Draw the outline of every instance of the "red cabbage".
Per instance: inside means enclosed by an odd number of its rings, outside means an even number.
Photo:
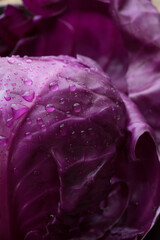
[[[0,114],[0,196],[0,239],[7,240],[54,240],[80,240],[84,239],[119,240],[127,239],[131,240],[142,239],[154,223],[159,212],[160,192],[160,163],[158,159],[156,146],[151,128],[145,121],[136,106],[124,94],[120,94],[113,86],[109,78],[98,65],[88,58],[79,55],[77,59],[65,56],[53,57],[21,58],[17,56],[5,58],[0,58],[0,99],[1,103]]]

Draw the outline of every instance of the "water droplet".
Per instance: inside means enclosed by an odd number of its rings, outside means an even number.
[[[7,58],[8,63],[13,64],[15,61],[15,59],[11,57],[12,58]]]
[[[27,59],[26,61],[27,63],[31,63],[33,61],[31,59]]]
[[[10,127],[16,119],[18,119],[28,111],[28,107],[18,104],[13,104],[11,105],[12,113],[13,117],[8,119],[7,122],[7,126]]]
[[[0,145],[2,146],[6,146],[7,144],[8,139],[6,137],[2,136],[0,136]]]
[[[67,110],[66,115],[68,118],[71,117],[71,113],[68,111]]]
[[[73,131],[71,132],[71,136],[74,140],[77,136],[77,135],[75,131]]]
[[[58,89],[58,84],[54,82],[51,82],[49,86],[50,90],[55,91],[59,90]]]
[[[56,123],[57,122],[59,121],[59,117],[57,115],[55,118]]]
[[[28,107],[18,104],[12,104],[11,106],[13,113],[15,119],[19,118],[25,113],[28,111]]]
[[[46,127],[43,123],[43,125],[41,125],[41,128],[42,132],[46,132]]]
[[[50,214],[47,218],[47,224],[48,222],[47,227],[47,228],[54,223],[55,217],[55,215],[54,214]]]
[[[113,87],[112,87],[111,89],[114,94],[116,91]]]
[[[53,112],[55,109],[55,107],[51,104],[47,104],[45,108],[47,112]]]
[[[67,132],[66,131],[65,125],[63,124],[61,124],[60,127],[60,132],[61,136],[65,136]]]
[[[37,118],[37,123],[38,125],[42,125],[43,124],[43,120],[41,118]]]
[[[11,117],[12,118],[8,118],[6,122],[6,124],[8,127],[12,126],[12,125],[14,121],[15,120]]]
[[[31,119],[29,118],[26,119],[27,123],[27,124],[31,124]]]
[[[90,68],[86,68],[84,69],[86,72],[90,72]]]
[[[119,106],[119,101],[116,101],[116,104],[118,108]]]
[[[95,133],[93,130],[93,128],[88,128],[89,134],[93,136]]]
[[[25,138],[28,140],[31,140],[32,138],[32,134],[30,132],[26,132],[25,134]]]
[[[61,98],[60,100],[60,104],[64,104],[64,98]]]
[[[22,95],[23,99],[24,99],[29,102],[32,102],[34,98],[35,94],[35,92],[33,91],[27,91]]]
[[[9,96],[4,96],[4,98],[6,101],[10,101],[11,99],[11,97]]]
[[[39,96],[38,94],[36,97],[37,100],[40,100],[41,98],[40,94]]]
[[[77,113],[81,111],[81,107],[79,103],[74,103],[73,108],[74,106],[74,112],[78,112]]]
[[[117,116],[117,121],[121,120],[120,119],[120,115]]]
[[[25,84],[30,86],[31,84],[32,86],[33,82],[32,80],[25,80],[24,82]]]
[[[59,78],[65,78],[63,74],[64,73],[58,73],[57,76]]]
[[[70,91],[74,92],[76,90],[76,86],[75,85],[71,85],[70,87]]]

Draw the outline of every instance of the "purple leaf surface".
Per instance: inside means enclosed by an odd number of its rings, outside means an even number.
[[[0,120],[0,200],[0,238],[6,240],[42,240],[49,240],[54,239],[62,240],[103,239],[107,240],[114,239],[118,240],[127,239],[132,240],[137,238],[142,239],[155,221],[159,211],[160,164],[158,159],[156,147],[151,129],[145,121],[136,106],[124,95],[120,94],[113,86],[109,78],[94,61],[79,55],[77,59],[65,56],[53,57],[21,58],[17,56],[5,58],[0,58],[0,88],[1,92],[0,99],[1,103]]]

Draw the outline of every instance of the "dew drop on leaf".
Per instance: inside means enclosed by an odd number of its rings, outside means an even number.
[[[79,103],[74,103],[73,108],[74,106],[74,112],[78,112],[77,113],[81,111],[81,107]]]
[[[32,80],[25,80],[24,82],[25,84],[30,86],[31,84],[32,86],[33,82]]]
[[[67,132],[64,124],[61,124],[60,127],[60,132],[61,136],[65,136]]]
[[[41,118],[37,118],[37,123],[38,125],[42,125],[43,124],[43,120]]]
[[[51,104],[47,104],[45,108],[47,112],[53,112],[55,109],[55,107]]]
[[[26,61],[27,63],[31,63],[33,61],[31,59],[27,59]]]
[[[61,98],[60,100],[60,104],[64,104],[64,98]]]
[[[41,128],[42,132],[46,132],[46,127],[43,123],[43,125],[41,125]]]
[[[7,58],[8,63],[13,64],[15,61],[15,59],[11,57],[9,58]]]
[[[8,139],[6,137],[2,136],[0,136],[0,145],[2,146],[6,146],[7,144]]]
[[[4,96],[4,98],[6,101],[10,101],[11,99],[11,97],[9,96]]]
[[[26,91],[22,96],[24,100],[29,101],[27,102],[32,102],[34,98],[35,94],[35,92],[33,91]]]
[[[55,91],[59,90],[58,89],[58,84],[54,82],[51,82],[49,86],[50,90]]]
[[[32,134],[30,132],[26,132],[25,134],[25,138],[28,140],[31,140],[32,138]]]
[[[70,91],[74,92],[76,90],[76,86],[75,85],[71,85],[70,87]]]

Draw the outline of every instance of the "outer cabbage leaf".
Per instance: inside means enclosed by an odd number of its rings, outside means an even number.
[[[147,0],[139,1],[122,1],[116,0],[111,2],[111,9],[115,20],[120,29],[123,33],[123,38],[126,44],[125,44],[130,53],[131,58],[129,68],[126,76],[128,87],[129,97],[136,103],[143,114],[148,123],[152,126],[155,132],[158,142],[160,142],[159,125],[159,116],[160,118],[159,110],[160,102],[159,97],[160,93],[159,84],[159,64],[160,54],[159,50],[160,42],[160,35],[159,31],[160,27],[160,17],[159,13],[155,7],[153,6],[152,1],[145,1]],[[157,240],[159,239],[160,230],[158,230],[160,225],[160,220],[146,238],[147,239],[151,238]]]
[[[154,6],[151,1],[145,0],[137,1],[139,0],[114,0],[110,2],[110,7],[114,18],[117,23],[121,29],[121,32],[123,29],[123,36],[126,37],[127,35],[128,44],[126,40],[126,44],[129,45],[131,49],[135,50],[138,46],[137,42],[133,41],[138,41],[143,45],[147,44],[151,44],[157,46],[159,46],[160,42],[160,34],[159,30],[160,18],[159,14]]]
[[[142,50],[133,60],[130,66],[127,74],[127,78],[129,94],[130,98],[134,100],[137,104],[139,108],[148,122],[153,128],[155,131],[158,142],[160,141],[160,126],[159,122],[160,114],[160,88],[159,79],[160,75],[159,71],[160,59],[160,52],[155,49],[155,48],[148,51],[146,53],[146,49]]]
[[[75,56],[78,54],[84,55],[95,60],[100,64],[104,71],[108,73],[112,78],[112,80],[119,89],[125,92],[127,91],[125,76],[128,66],[128,54],[125,47],[120,33],[111,17],[110,17],[109,12],[108,3],[95,0],[83,1],[77,0],[65,2],[63,1],[53,1],[50,3],[53,7],[57,4],[62,7],[67,5],[67,9],[57,16],[50,16],[49,12],[53,10],[51,6],[46,10],[42,6],[43,1],[26,1],[23,2],[28,6],[36,6],[36,13],[39,14],[41,10],[46,12],[46,17],[38,16],[28,17],[28,19],[31,23],[30,28],[24,33],[21,29],[17,29],[18,33],[21,33],[21,37],[16,39],[10,49],[7,44],[7,51],[0,52],[1,57],[10,54],[25,56],[25,55],[32,56],[57,55],[61,54]],[[12,28],[20,23],[17,18],[12,20]],[[13,15],[19,14],[18,10],[15,7]],[[0,39],[3,39],[4,30],[1,37],[1,31],[0,34]],[[7,17],[5,13],[3,18],[5,22]],[[26,12],[21,9],[26,19]],[[8,42],[10,39],[10,30],[8,35]],[[5,28],[11,29],[9,27],[5,26]],[[24,20],[19,21],[23,23]]]
[[[33,13],[39,15],[46,16],[53,15],[57,15],[64,11],[64,10],[66,6],[67,1],[65,0],[23,0],[24,3],[27,8]]]
[[[128,49],[131,53],[130,63],[126,77],[127,80],[129,97],[136,103],[148,122],[153,128],[155,131],[158,141],[160,141],[160,126],[158,120],[160,116],[159,105],[160,107],[160,101],[159,94],[160,96],[159,81],[159,71],[160,53],[159,49],[160,45],[160,15],[156,8],[153,5],[151,1],[144,0],[142,1],[126,1],[116,0],[111,2],[111,8],[113,11],[115,19],[121,29],[124,33],[124,39],[126,42]]]
[[[28,17],[22,9],[18,7],[14,7],[10,5],[9,5],[5,10],[3,14],[1,15],[0,20],[0,56],[6,56],[11,53],[13,49],[17,43],[21,38],[25,37],[31,28],[32,24],[32,19]]]
[[[112,85],[110,80],[92,60],[81,56],[76,59],[64,56],[56,57],[24,58],[16,57],[0,59],[1,98],[0,139],[0,177],[1,181],[0,190],[0,238],[5,240],[12,239],[39,240],[64,239],[69,240],[96,239],[117,240],[142,238],[154,222],[159,211],[158,206],[160,199],[159,189],[160,185],[160,164],[158,160],[157,152],[150,127],[145,122],[138,110],[131,101],[127,99],[124,95],[120,96],[118,92]]]

